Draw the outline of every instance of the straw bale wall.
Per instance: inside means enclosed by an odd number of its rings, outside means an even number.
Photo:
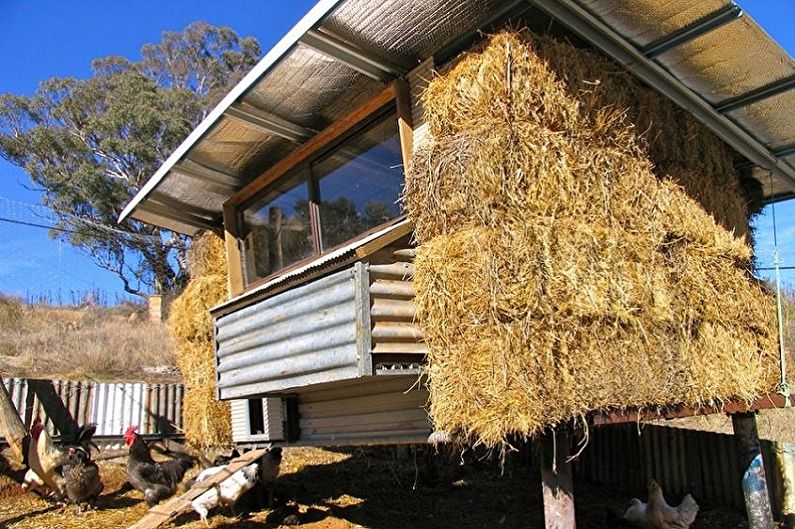
[[[429,347],[430,412],[436,427],[489,446],[500,446],[510,435],[533,435],[544,429],[600,409],[710,403],[716,399],[752,397],[775,388],[777,373],[774,312],[770,296],[753,277],[748,218],[760,208],[759,185],[735,172],[733,152],[685,112],[641,84],[620,67],[591,52],[526,32],[504,31],[458,59],[430,82],[422,101],[431,139],[417,150],[406,177],[405,203],[421,244],[415,263],[417,317]]]
[[[169,325],[178,347],[177,362],[185,387],[183,414],[186,443],[197,448],[228,446],[231,442],[231,418],[229,404],[217,400],[213,322],[208,310],[227,299],[227,266],[224,241],[212,232],[207,232],[194,239],[189,258],[191,279],[182,294],[174,300],[170,308]]]

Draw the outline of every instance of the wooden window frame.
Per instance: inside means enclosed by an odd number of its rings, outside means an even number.
[[[396,80],[388,85],[376,95],[315,135],[269,168],[224,203],[223,210],[224,233],[229,273],[228,289],[230,296],[234,297],[258,286],[269,280],[317,258],[335,249],[331,248],[324,251],[317,250],[311,257],[292,264],[269,275],[246,285],[244,281],[242,242],[240,234],[242,208],[295,167],[308,162],[351,134],[390,106],[396,107],[399,140],[405,173],[411,160],[413,131],[411,121],[411,103],[408,83],[402,80]],[[368,233],[394,223],[396,219],[391,220],[373,228]],[[358,236],[350,240],[357,240]]]

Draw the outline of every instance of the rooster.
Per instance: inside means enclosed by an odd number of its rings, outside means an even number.
[[[193,461],[183,458],[159,462],[154,461],[151,456],[149,447],[145,440],[137,433],[137,426],[130,426],[125,433],[125,442],[129,449],[129,454],[126,471],[127,479],[131,486],[144,494],[145,502],[151,507],[157,504],[163,499],[174,494],[187,469],[193,465]]]
[[[655,480],[651,480],[649,487],[649,499],[647,504],[636,498],[633,498],[631,504],[624,515],[624,519],[639,527],[658,529],[688,529],[694,522],[699,509],[698,505],[690,494],[685,496],[678,507],[669,506],[664,498],[662,488]]]
[[[41,420],[37,418],[31,428],[31,440],[28,451],[28,461],[29,467],[53,493],[58,500],[63,499],[65,495],[65,481],[61,473],[61,468],[67,461],[67,455],[54,444],[49,434],[44,428]]]
[[[79,515],[82,510],[82,504],[86,503],[89,508],[93,506],[104,486],[100,479],[98,466],[90,457],[90,452],[82,446],[72,446],[67,449],[68,459],[63,468],[63,475],[65,482],[65,491],[69,500],[76,505],[76,511]]]

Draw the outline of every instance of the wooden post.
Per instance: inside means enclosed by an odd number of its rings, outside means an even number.
[[[0,432],[5,438],[20,462],[24,460],[24,451],[23,442],[27,435],[25,428],[19,415],[11,400],[10,396],[3,382],[2,376],[0,376]]]
[[[543,503],[545,524],[546,529],[576,529],[573,489],[573,484],[571,463],[566,461],[570,454],[570,435],[567,429],[560,431],[546,433],[540,442],[541,448],[540,452]]]
[[[746,507],[749,525],[749,529],[772,529],[774,525],[772,511],[763,461],[761,453],[754,413],[747,412],[743,413],[732,414],[732,423],[742,472],[741,481]]]
[[[795,527],[795,443],[779,441],[773,443],[773,447],[775,456],[775,464],[778,475],[780,486],[780,505],[779,505],[785,528],[792,529]]]

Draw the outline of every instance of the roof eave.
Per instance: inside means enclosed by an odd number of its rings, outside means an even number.
[[[148,195],[153,192],[171,170],[210,130],[220,119],[226,111],[271,69],[280,61],[282,57],[292,49],[307,32],[320,23],[342,0],[320,0],[254,67],[218,104],[201,122],[168,158],[122,211],[117,222],[121,222],[131,216],[133,212]]]

